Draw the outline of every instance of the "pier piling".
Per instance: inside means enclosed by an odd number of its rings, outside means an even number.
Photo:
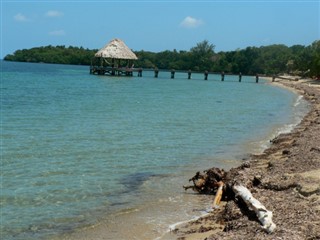
[[[204,74],[204,80],[208,80],[208,71],[206,70]]]
[[[154,73],[154,77],[157,78],[158,78],[158,74],[159,72],[158,68],[155,68]]]
[[[191,79],[191,70],[189,68],[188,73],[188,79]]]
[[[175,73],[175,69],[172,69],[171,72],[171,79],[174,79]]]

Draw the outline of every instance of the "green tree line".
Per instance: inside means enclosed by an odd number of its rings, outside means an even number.
[[[260,74],[271,75],[285,73],[312,76],[320,76],[320,40],[316,40],[310,46],[294,45],[290,47],[280,44],[258,47],[249,47],[232,51],[227,51],[215,52],[215,46],[205,39],[204,41],[198,43],[188,51],[167,50],[158,53],[147,51],[134,51],[138,58],[135,64],[135,67],[150,68],[185,70],[200,71],[221,72],[237,74],[239,73],[251,75]],[[56,63],[63,64],[90,65],[93,58],[98,49],[91,50],[80,47],[53,46],[49,46],[18,50],[12,54],[5,56],[4,60],[10,61],[33,62]]]
[[[98,51],[97,49],[93,50],[85,49],[82,47],[75,47],[71,46],[67,47],[63,45],[59,46],[54,46],[48,45],[50,46],[38,47],[27,49],[19,50],[15,51],[12,55],[10,54],[5,56],[3,60],[10,61],[26,62],[47,63],[61,64],[82,65],[90,65],[90,62],[94,55]]]

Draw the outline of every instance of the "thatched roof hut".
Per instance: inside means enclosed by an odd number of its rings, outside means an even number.
[[[116,75],[121,75],[132,76],[134,69],[135,71],[133,61],[138,59],[136,55],[128,48],[122,40],[118,39],[113,39],[96,53],[91,61],[90,72],[92,74],[98,74],[100,75],[109,74],[113,76]]]
[[[130,50],[122,40],[118,39],[113,39],[106,45],[98,51],[95,55],[95,57],[109,58],[114,59],[134,60],[136,60],[138,59],[136,55]]]

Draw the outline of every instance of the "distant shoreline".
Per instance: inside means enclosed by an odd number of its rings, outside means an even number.
[[[204,40],[188,50],[166,50],[159,52],[153,52],[145,50],[136,51],[132,50],[138,59],[134,61],[135,66],[139,68],[150,69],[171,69],[200,72],[216,72],[236,75],[240,73],[244,75],[254,76],[257,74],[261,76],[271,76],[289,72],[303,76],[314,77],[319,77],[318,63],[319,59],[315,49],[320,45],[320,41],[316,40],[311,44],[307,46],[299,45],[294,45],[290,47],[282,44],[273,44],[268,46],[254,47],[249,46],[243,49],[239,49],[232,51],[223,51],[215,52],[215,46],[206,40]],[[99,49],[90,49],[81,47],[60,45],[56,46],[49,45],[26,49],[16,50],[14,53],[5,55],[3,60],[24,62],[64,64],[81,65],[89,66],[94,63],[94,59],[101,61],[95,55]],[[112,60],[122,60],[117,57]],[[305,56],[308,56],[307,60]]]

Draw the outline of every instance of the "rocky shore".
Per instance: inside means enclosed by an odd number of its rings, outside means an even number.
[[[311,109],[301,122],[292,132],[280,135],[271,141],[272,145],[261,154],[252,156],[242,165],[229,171],[229,177],[235,181],[240,182],[250,190],[253,196],[261,202],[267,209],[273,213],[273,220],[277,227],[273,233],[269,234],[264,231],[252,209],[244,208],[238,200],[223,201],[218,209],[214,209],[211,213],[199,219],[177,227],[169,234],[168,239],[205,239],[209,240],[220,239],[288,239],[292,240],[305,239],[320,239],[320,81],[306,80],[293,81],[277,79],[275,83],[295,90],[310,102]]]

